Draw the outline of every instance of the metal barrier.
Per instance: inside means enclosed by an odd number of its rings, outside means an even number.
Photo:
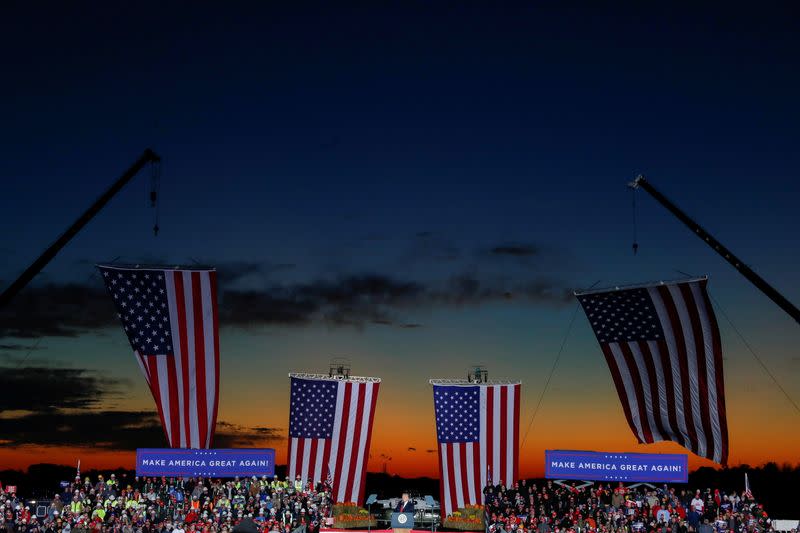
[[[773,519],[771,523],[772,525],[772,529],[777,532],[783,532],[798,531],[800,528],[800,520],[787,520]]]

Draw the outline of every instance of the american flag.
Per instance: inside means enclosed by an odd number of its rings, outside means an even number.
[[[747,472],[745,472],[745,488],[743,494],[743,496],[749,499],[753,499],[753,495],[751,490],[750,488],[748,476]]]
[[[726,465],[728,455],[728,440],[720,333],[707,291],[707,279],[694,280],[619,290],[593,291],[577,295],[604,353],[630,428],[641,444],[667,440],[676,442],[698,455]]]
[[[379,378],[354,378],[342,379],[316,375],[291,375],[288,456],[288,475],[292,481],[299,475],[303,484],[314,484],[327,479],[331,479],[334,501],[362,504],[374,415],[380,382]]]
[[[489,483],[510,486],[518,479],[520,383],[500,384],[456,384],[433,381],[434,402],[440,471],[440,503],[443,517],[467,505],[483,504],[483,488]]]
[[[107,289],[113,299],[128,339],[154,398],[167,439],[171,447],[192,448],[210,448],[216,424],[219,395],[219,346],[216,295],[216,270],[183,270],[121,267],[108,265],[98,265]]]

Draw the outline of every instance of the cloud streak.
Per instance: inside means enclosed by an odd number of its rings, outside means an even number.
[[[167,447],[167,443],[158,417],[154,412],[120,410],[69,412],[59,409],[33,413],[15,417],[0,417],[0,433],[3,437],[0,446],[11,448],[30,445],[87,447],[114,450],[133,450],[140,447]],[[250,428],[219,421],[214,439],[214,447],[237,447],[252,446],[279,439],[282,433],[276,428]]]
[[[99,375],[86,369],[56,368],[49,366],[5,366],[0,368],[0,402],[0,412],[16,410],[31,411],[43,411],[58,407],[68,409],[89,409],[97,406],[103,400],[113,395],[125,381]]]
[[[316,323],[334,327],[363,327],[370,324],[412,329],[424,326],[414,316],[416,312],[440,308],[474,306],[507,301],[535,305],[559,306],[570,300],[570,291],[563,283],[543,275],[524,272],[510,279],[508,271],[503,270],[505,277],[463,272],[436,279],[410,279],[388,274],[371,272],[287,283],[268,282],[271,273],[295,268],[291,264],[279,265],[245,261],[220,264],[218,271],[220,286],[218,297],[220,325],[237,327],[280,326],[305,326]],[[0,311],[0,338],[74,337],[85,333],[119,325],[114,307],[99,279],[94,278],[85,284],[48,284],[26,288],[10,306]],[[490,248],[489,257],[511,257],[527,263],[540,256],[540,248],[532,244],[502,244]],[[24,344],[6,341],[3,345],[7,351],[22,350]]]

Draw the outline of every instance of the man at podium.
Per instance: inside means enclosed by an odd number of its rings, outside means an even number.
[[[414,502],[410,500],[409,493],[403,493],[400,502],[399,501],[394,511],[402,513],[407,512],[413,513],[415,511]]]
[[[395,508],[392,517],[391,523],[394,533],[409,533],[413,527],[414,523],[414,502],[410,500],[408,493],[403,493],[400,501]]]

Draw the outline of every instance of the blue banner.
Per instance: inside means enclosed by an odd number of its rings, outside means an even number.
[[[545,477],[551,479],[576,479],[580,480],[654,482],[688,483],[688,456],[684,454],[659,454],[623,453],[560,450],[545,450]]]
[[[275,449],[181,449],[137,449],[136,464],[136,476],[143,476],[226,477],[245,476],[274,476],[275,462]]]

